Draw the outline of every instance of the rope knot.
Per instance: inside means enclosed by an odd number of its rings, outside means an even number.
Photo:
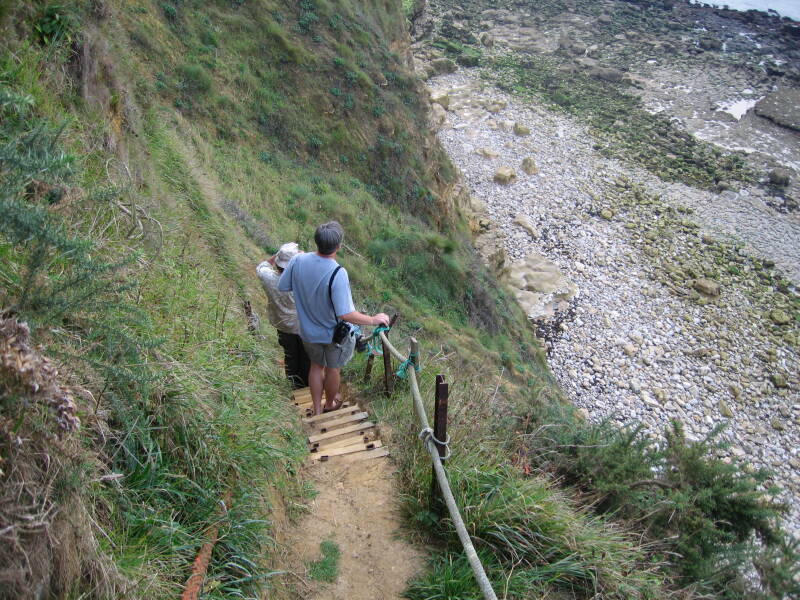
[[[380,342],[380,332],[388,332],[392,329],[388,326],[378,325],[373,331],[367,343],[368,354],[375,356],[382,356],[383,354]]]
[[[425,427],[419,432],[419,437],[426,446],[429,441],[433,442],[437,448],[442,446],[446,449],[445,456],[439,458],[443,462],[451,457],[450,442],[450,437],[448,433],[445,441],[438,440],[435,436],[432,427]]]
[[[409,366],[413,365],[416,372],[420,372],[420,367],[418,363],[418,354],[415,352],[411,352],[406,360],[401,363],[397,372],[396,373],[397,377],[402,379],[406,379],[407,375],[407,371]]]

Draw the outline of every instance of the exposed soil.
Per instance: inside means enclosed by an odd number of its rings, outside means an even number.
[[[308,477],[319,494],[308,504],[310,511],[286,533],[285,539],[290,550],[283,568],[295,574],[297,583],[293,597],[308,600],[381,600],[400,599],[410,578],[422,569],[425,550],[400,537],[401,518],[397,505],[397,485],[394,477],[395,467],[389,459],[376,459],[349,464],[317,463],[309,467]],[[332,583],[317,582],[308,577],[308,564],[321,558],[320,542],[330,539],[337,544],[341,552],[337,579]]]

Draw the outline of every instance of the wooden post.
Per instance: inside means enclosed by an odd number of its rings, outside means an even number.
[[[393,390],[394,384],[394,375],[391,355],[386,345],[382,342],[384,369],[384,391],[386,396],[390,396]],[[395,325],[398,315],[394,314],[390,320],[389,327],[391,328]],[[390,332],[385,332],[387,339]]]
[[[437,440],[446,441],[447,435],[447,421],[449,390],[448,384],[444,381],[444,376],[440,374],[436,378],[435,396],[434,417],[434,436]],[[442,504],[438,501],[439,497],[437,490],[437,482],[434,468],[432,472],[431,491],[431,506],[434,512],[441,514],[442,508]],[[446,455],[447,449],[445,446],[437,444],[440,460]]]
[[[368,382],[370,378],[375,356],[375,355],[371,353],[368,357],[366,366],[363,378],[363,382],[366,383]]]

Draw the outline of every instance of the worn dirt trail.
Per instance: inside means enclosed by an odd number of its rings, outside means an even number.
[[[319,494],[309,504],[310,511],[285,535],[285,543],[290,548],[285,567],[298,576],[293,597],[308,600],[381,600],[400,599],[409,579],[422,569],[425,554],[422,548],[413,545],[399,536],[401,521],[398,509],[395,468],[388,458],[346,464],[317,462],[309,467],[309,476]],[[320,542],[332,539],[341,550],[337,580],[332,583],[317,582],[308,577],[308,564],[321,558]]]

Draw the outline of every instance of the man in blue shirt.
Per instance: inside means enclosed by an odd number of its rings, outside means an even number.
[[[336,263],[336,255],[343,242],[344,233],[340,223],[333,221],[319,226],[314,234],[318,252],[298,254],[288,263],[279,281],[278,290],[293,292],[298,316],[300,336],[311,362],[308,378],[315,414],[323,413],[321,400],[324,387],[326,398],[325,411],[334,410],[342,405],[339,394],[340,370],[351,358],[355,344],[355,335],[349,334],[339,343],[333,343],[333,334],[338,319],[352,324],[372,326],[388,325],[389,318],[384,312],[371,316],[356,311],[352,299],[347,271]]]

